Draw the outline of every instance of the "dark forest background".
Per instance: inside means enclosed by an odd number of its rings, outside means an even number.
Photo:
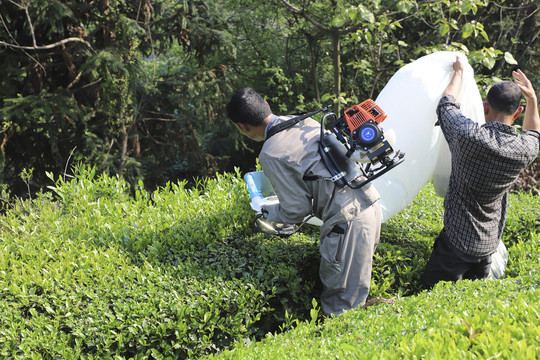
[[[48,0],[0,0],[0,184],[13,195],[24,196],[44,189],[51,183],[45,172],[69,175],[73,163],[93,164],[100,172],[122,176],[132,184],[142,181],[150,190],[171,181],[207,177],[239,167],[243,171],[253,170],[260,145],[241,136],[227,118],[224,109],[229,96],[238,88],[249,86],[263,94],[276,113],[290,113],[334,103],[334,110],[376,96],[393,74],[403,65],[433,51],[454,50],[465,52],[474,70],[482,93],[495,81],[510,78],[512,70],[519,66],[531,79],[536,89],[540,89],[539,3],[533,0],[483,1],[478,0],[446,1],[378,0],[374,1],[248,0],[106,0],[70,1]]]

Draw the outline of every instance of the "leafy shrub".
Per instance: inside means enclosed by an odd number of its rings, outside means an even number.
[[[53,193],[40,194],[34,201],[17,202],[0,218],[1,230],[0,284],[2,291],[0,326],[1,357],[63,357],[94,356],[145,357],[150,355],[192,358],[221,350],[244,338],[261,337],[267,332],[277,330],[288,313],[303,314],[310,308],[314,285],[310,258],[317,255],[317,245],[310,236],[301,233],[289,238],[270,238],[254,233],[249,223],[253,215],[248,203],[248,194],[239,174],[219,175],[215,180],[199,182],[196,188],[186,189],[183,183],[169,185],[150,194],[141,188],[132,190],[121,178],[95,174],[95,168],[80,166],[72,179],[56,178],[51,174]]]
[[[253,286],[239,281],[224,281],[220,278],[209,281],[177,277],[175,273],[165,273],[148,265],[144,267],[133,267],[125,264],[109,266],[106,260],[121,260],[117,256],[106,258],[103,253],[95,253],[96,257],[90,260],[100,268],[94,281],[81,281],[77,275],[70,281],[52,279],[44,276],[38,281],[29,280],[25,283],[11,284],[3,294],[0,319],[3,330],[0,337],[3,344],[0,354],[6,357],[19,356],[23,358],[39,355],[47,359],[76,353],[104,358],[114,355],[126,357],[154,354],[184,358],[196,354],[207,354],[225,347],[234,339],[241,339],[252,325],[266,311],[264,294]],[[47,268],[53,274],[56,266],[51,264]],[[38,274],[29,272],[27,277],[31,278]],[[91,257],[85,253],[87,260]]]
[[[50,174],[52,192],[39,194],[31,201],[15,201],[0,218],[0,336],[1,358],[193,358],[218,353],[233,346],[260,340],[267,334],[272,338],[285,329],[298,328],[292,333],[304,334],[318,342],[322,333],[335,334],[334,324],[347,324],[349,316],[317,324],[318,306],[314,299],[320,295],[318,239],[318,227],[307,226],[289,238],[255,234],[250,224],[254,214],[248,204],[248,194],[240,174],[222,174],[211,180],[199,181],[194,188],[186,188],[185,183],[168,184],[152,193],[145,191],[142,184],[132,189],[122,178],[97,174],[94,168],[82,165],[75,170],[73,179],[58,178]],[[442,199],[435,196],[432,186],[426,186],[412,204],[383,225],[381,239],[374,261],[371,296],[399,298],[419,293],[419,277],[429,255],[432,243],[442,226]],[[530,284],[530,276],[538,276],[539,199],[522,194],[512,194],[505,241],[510,253],[508,276],[520,276],[522,284]],[[402,320],[423,335],[423,325],[414,323],[414,312],[426,311],[422,293],[415,297],[416,305],[403,305]],[[383,341],[390,344],[396,336],[391,335]],[[378,354],[377,346],[372,345],[373,354]]]
[[[423,292],[417,295],[398,299],[394,305],[381,304],[364,309],[351,310],[336,318],[328,319],[324,323],[302,322],[295,329],[279,335],[270,335],[260,342],[249,346],[241,344],[235,349],[210,358],[215,359],[322,359],[326,358],[349,359],[402,359],[406,358],[455,359],[461,358],[472,359],[502,358],[507,359],[534,359],[540,351],[540,347],[537,340],[540,329],[538,322],[540,287],[540,276],[536,275],[503,280],[465,281],[454,283],[439,283],[431,292]]]
[[[506,225],[503,235],[503,241],[508,246],[509,256],[508,266],[506,272],[507,276],[514,277],[522,275],[537,273],[540,266],[540,196],[532,196],[522,192],[511,194]]]
[[[371,297],[392,297],[398,295],[411,295],[421,291],[420,277],[431,253],[432,245],[434,240],[442,229],[443,209],[442,203],[443,199],[437,196],[432,185],[424,187],[410,205],[382,225],[380,242],[374,256],[373,271],[370,294]]]
[[[419,278],[431,251],[432,244],[442,227],[442,199],[436,196],[432,185],[423,188],[412,204],[383,225],[380,244],[374,257],[372,286],[370,296],[394,297],[395,305],[380,305],[350,311],[335,319],[327,319],[323,322],[298,322],[296,328],[283,334],[270,334],[260,342],[247,346],[241,342],[234,351],[227,351],[211,358],[231,359],[286,358],[290,359],[337,358],[395,359],[428,357],[435,359],[464,358],[503,358],[516,359],[535,358],[540,351],[536,338],[539,330],[537,322],[540,275],[538,271],[540,264],[539,250],[540,246],[540,197],[519,193],[511,193],[507,221],[503,237],[509,253],[509,261],[506,273],[507,279],[500,280],[466,281],[455,283],[440,283],[430,292],[421,292]]]

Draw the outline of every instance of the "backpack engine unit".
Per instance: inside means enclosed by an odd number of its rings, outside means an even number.
[[[339,118],[334,113],[326,112],[323,116],[321,122],[321,133],[319,151],[321,156],[332,176],[332,181],[341,186],[347,186],[357,189],[379,177],[404,161],[404,154],[399,151],[395,151],[390,143],[386,138],[382,129],[379,124],[385,120],[387,116],[381,108],[372,100],[368,99],[358,105],[354,105],[344,111],[344,116]],[[335,121],[331,127],[332,133],[325,132],[325,121],[332,117]],[[366,177],[363,181],[357,181],[360,176]]]
[[[322,111],[326,112],[321,119],[321,130],[319,146],[320,155],[331,175],[331,181],[342,187],[347,186],[354,189],[358,189],[379,177],[404,161],[404,153],[394,150],[379,124],[385,120],[387,116],[381,108],[372,100],[368,99],[358,105],[354,105],[344,111],[344,116],[339,118],[334,113],[330,112],[331,105],[307,114],[301,115],[283,122],[270,129],[266,139],[296,124],[301,121]],[[299,224],[271,224],[267,222],[265,212],[261,211],[254,219],[255,228],[264,233],[276,235],[289,235],[299,230],[313,215],[308,216]],[[325,123],[330,118],[334,120],[330,131],[326,131]]]

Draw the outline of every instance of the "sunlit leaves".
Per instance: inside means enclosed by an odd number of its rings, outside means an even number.
[[[337,28],[341,27],[345,24],[346,20],[342,14],[338,14],[332,19],[331,24],[333,27],[337,27]]]
[[[504,58],[507,63],[513,65],[519,64],[518,63],[510,52],[505,52],[504,54]]]
[[[540,218],[538,197],[525,193],[509,194],[510,205],[504,237],[511,260],[507,279],[439,284],[430,292],[420,292],[419,276],[425,265],[434,238],[442,226],[443,200],[436,196],[431,185],[425,187],[411,205],[384,224],[374,260],[371,295],[394,298],[394,304],[380,304],[348,312],[337,318],[320,322],[320,308],[315,300],[319,253],[317,243],[318,229],[307,228],[288,238],[267,237],[253,234],[250,224],[254,214],[249,205],[249,195],[240,174],[219,174],[215,180],[201,180],[190,190],[185,183],[171,183],[151,193],[144,190],[141,182],[133,195],[130,187],[122,178],[98,173],[95,167],[80,165],[72,178],[48,173],[53,193],[40,194],[28,206],[18,203],[0,215],[0,287],[4,290],[0,300],[1,358],[16,358],[24,348],[26,358],[43,358],[44,354],[59,358],[127,358],[139,354],[152,354],[158,358],[197,358],[214,354],[219,358],[247,359],[312,358],[366,358],[397,359],[430,356],[443,359],[466,358],[472,354],[485,359],[500,353],[503,358],[533,358],[538,351],[539,275]],[[237,348],[232,354],[222,351],[236,344]],[[281,328],[288,331],[283,336],[275,333]]]
[[[483,37],[486,41],[489,41],[489,38],[487,34],[484,29],[484,25],[475,21],[472,21],[465,24],[462,29],[462,38],[465,39],[473,35],[476,37],[479,35]]]
[[[467,23],[463,26],[462,31],[462,38],[466,39],[467,38],[472,35],[475,29],[473,24],[471,23]]]
[[[300,323],[296,328],[278,336],[272,336],[250,347],[243,346],[221,355],[218,359],[240,359],[280,358],[303,359],[309,358],[380,359],[426,358],[441,359],[476,358],[495,359],[499,358],[520,359],[534,359],[539,349],[536,337],[540,328],[537,321],[538,313],[539,279],[538,274],[502,281],[466,281],[455,284],[442,283],[430,292],[424,292],[416,296],[398,298],[393,305],[379,304],[360,310],[353,310],[333,319],[329,319],[321,326],[306,322]]]
[[[401,2],[400,0],[396,6],[398,9],[400,11],[406,14],[410,13],[411,11],[412,10],[416,8],[416,6],[415,2],[408,0],[402,0]]]
[[[499,59],[503,52],[492,47],[488,48],[483,48],[479,50],[470,53],[471,62],[475,63],[479,63],[488,69],[492,69],[495,65],[496,61]]]
[[[375,17],[373,13],[365,6],[361,4],[359,5],[358,6],[358,10],[360,17],[360,18],[369,23],[374,23],[375,21]]]
[[[359,21],[369,23],[375,23],[375,17],[373,13],[369,8],[362,4],[359,5],[351,7],[343,11],[337,13],[333,18],[331,22],[331,26],[338,28],[342,27],[346,24],[354,25]]]
[[[439,34],[440,36],[444,36],[448,33],[450,29],[450,25],[447,23],[441,23],[439,27]]]

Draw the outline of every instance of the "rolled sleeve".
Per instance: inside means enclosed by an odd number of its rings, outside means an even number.
[[[446,95],[440,100],[436,110],[438,119],[443,133],[451,149],[459,134],[474,132],[478,129],[478,124],[469,119],[463,115],[460,109],[460,105],[453,95]]]

